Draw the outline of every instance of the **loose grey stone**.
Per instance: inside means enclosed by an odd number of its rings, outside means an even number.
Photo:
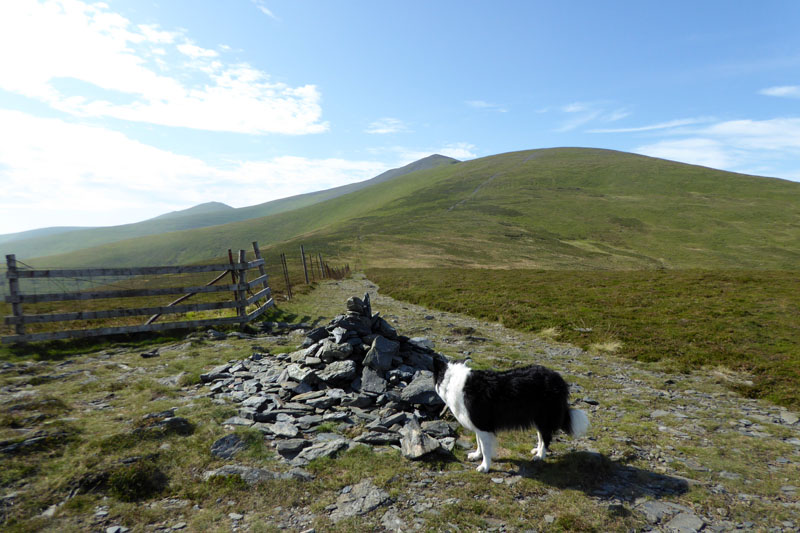
[[[250,408],[258,412],[262,411],[271,403],[271,399],[265,396],[252,396],[242,402],[242,407]]]
[[[295,468],[287,472],[278,473],[259,468],[240,465],[224,465],[218,469],[207,471],[203,474],[204,481],[214,476],[231,476],[236,475],[240,476],[242,480],[251,485],[274,479],[295,479],[303,481],[307,481],[313,479],[313,475],[299,468]]]
[[[353,353],[353,346],[348,343],[338,343],[331,339],[327,339],[322,342],[321,347],[316,355],[325,363],[329,363],[334,361],[347,360]]]
[[[283,457],[288,460],[290,460],[297,456],[303,449],[312,445],[311,441],[304,439],[289,439],[287,440],[282,440],[277,442],[276,447],[276,451]]]
[[[676,511],[673,505],[665,502],[655,501],[647,501],[635,508],[640,512],[643,513],[647,521],[653,524],[656,524],[666,517],[672,516]]]
[[[422,422],[421,427],[424,432],[438,439],[442,439],[447,437],[451,437],[455,435],[455,433],[451,425],[447,422],[443,420],[434,420]]]
[[[417,420],[413,417],[400,431],[402,437],[400,441],[401,451],[404,457],[414,460],[422,457],[440,448],[440,442],[422,431]]]
[[[335,327],[331,332],[333,339],[336,344],[340,344],[349,337],[351,337],[353,334],[344,328],[340,327]]]
[[[302,367],[297,364],[290,364],[286,369],[288,377],[292,380],[301,383],[313,384],[319,380],[315,371],[311,369]]]
[[[385,371],[391,368],[393,359],[399,352],[399,343],[394,341],[389,340],[379,334],[373,341],[370,349],[363,361],[362,364],[378,371]]]
[[[403,354],[405,360],[408,365],[416,369],[420,369],[432,372],[433,370],[433,358],[430,354],[424,353],[414,350]]]
[[[357,364],[351,360],[345,360],[343,361],[335,361],[330,363],[323,369],[318,371],[319,378],[324,382],[334,384],[350,382],[357,375]]]
[[[266,428],[274,435],[280,437],[292,438],[296,437],[299,433],[299,429],[294,424],[287,422],[277,422],[270,425]]]
[[[222,458],[227,459],[231,458],[246,446],[245,442],[236,434],[230,434],[219,439],[211,445],[211,451],[212,455]]]
[[[368,431],[370,432],[363,433],[354,439],[355,442],[373,445],[379,445],[396,444],[400,443],[400,435],[394,432]]]
[[[425,372],[420,372],[409,385],[402,390],[401,395],[402,400],[415,405],[438,406],[444,403],[434,389],[434,384],[432,374]]]
[[[361,381],[361,388],[363,391],[378,394],[385,392],[387,388],[387,383],[385,379],[379,375],[376,371],[369,367],[364,367],[362,372]]]
[[[666,525],[666,528],[670,531],[676,533],[695,533],[701,530],[704,526],[705,522],[694,514],[693,513],[681,512],[670,520]]]
[[[780,416],[783,423],[787,425],[793,425],[797,423],[800,419],[797,414],[787,411],[781,411]]]
[[[302,466],[315,459],[322,457],[330,457],[334,456],[343,449],[348,447],[347,441],[336,434],[334,440],[330,440],[316,443],[311,446],[304,449],[290,462],[297,466]]]
[[[395,328],[388,323],[387,321],[380,317],[376,317],[373,321],[372,329],[379,334],[389,339],[393,340],[399,338]]]
[[[387,492],[379,488],[368,478],[351,487],[345,487],[337,500],[336,508],[331,514],[330,520],[335,523],[343,519],[354,516],[365,514],[389,502],[390,498]]]
[[[408,529],[407,524],[400,518],[395,509],[391,508],[386,511],[381,519],[381,524],[385,530],[395,533],[400,533]]]
[[[226,420],[221,424],[225,425],[244,426],[248,427],[253,425],[254,421],[240,416],[234,416]]]
[[[434,342],[430,339],[426,337],[415,337],[411,338],[409,342],[419,347],[430,350],[433,350],[435,346]]]

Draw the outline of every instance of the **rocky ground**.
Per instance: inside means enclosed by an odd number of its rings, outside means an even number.
[[[558,439],[544,464],[530,462],[530,450],[535,444],[535,436],[517,431],[500,437],[498,459],[488,474],[473,472],[477,464],[466,460],[464,449],[475,441],[464,430],[459,437],[444,427],[428,428],[440,455],[433,462],[413,461],[399,454],[404,427],[418,415],[425,423],[439,418],[428,404],[392,410],[392,394],[375,401],[376,412],[359,405],[359,394],[326,392],[334,387],[303,387],[288,394],[286,386],[263,391],[279,405],[241,405],[261,391],[235,395],[228,381],[230,365],[252,360],[252,349],[215,366],[228,376],[192,386],[180,386],[181,376],[163,376],[162,385],[177,389],[176,410],[154,414],[154,429],[182,434],[185,419],[195,426],[211,422],[197,420],[191,407],[202,398],[237,407],[237,416],[212,423],[220,426],[207,453],[215,462],[195,475],[205,480],[234,474],[253,486],[273,479],[308,486],[322,484],[315,501],[288,499],[286,503],[255,507],[232,501],[222,503],[213,524],[217,530],[250,531],[347,529],[358,523],[363,530],[409,531],[424,530],[562,531],[611,528],[642,531],[800,531],[800,425],[797,414],[766,403],[743,398],[727,390],[723,381],[737,377],[717,370],[693,374],[674,374],[652,366],[633,364],[620,355],[592,353],[468,317],[426,309],[384,297],[371,281],[361,278],[321,284],[312,297],[334,304],[324,308],[340,310],[347,298],[369,294],[372,308],[402,336],[429,338],[437,352],[452,358],[471,358],[474,366],[501,368],[536,363],[558,370],[571,384],[573,402],[588,413],[592,424],[587,436],[578,440]],[[182,497],[149,500],[146,506],[173,510],[174,519],[142,524],[123,523],[113,515],[113,499],[94,507],[82,523],[90,530],[120,533],[127,530],[201,530],[198,515],[209,511]],[[276,459],[255,466],[236,455],[238,426],[259,429]],[[288,348],[276,373],[295,363],[299,369],[312,368],[298,351],[307,331],[257,336],[257,345]],[[36,385],[5,382],[0,393],[3,406],[35,394]],[[90,379],[85,366],[48,364],[52,379]],[[51,437],[31,428],[27,439],[7,441],[2,453],[8,456]],[[337,485],[331,478],[338,460],[363,473],[359,479]],[[356,451],[320,468],[307,467],[314,458],[350,449]],[[3,493],[2,506],[10,510],[24,495],[24,486]],[[120,364],[116,380],[124,382],[144,373],[130,364]],[[209,341],[224,346],[252,346],[254,339],[229,338]],[[420,375],[395,373],[398,395]],[[87,400],[86,409],[114,410],[114,401]],[[384,456],[389,463],[374,475],[358,461],[380,463]],[[369,455],[357,451],[357,442],[373,447]],[[165,347],[157,357],[166,357],[181,347]],[[314,410],[291,401],[299,394]],[[59,518],[58,505],[43,512]],[[51,530],[58,530],[58,522],[45,522]],[[335,397],[338,409],[327,405]],[[350,405],[341,403],[346,394]]]

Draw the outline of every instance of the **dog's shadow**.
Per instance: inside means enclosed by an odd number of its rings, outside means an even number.
[[[550,456],[544,461],[528,461],[509,459],[500,459],[496,462],[509,462],[515,464],[518,470],[512,473],[527,478],[536,480],[561,489],[579,490],[591,496],[609,499],[617,499],[631,502],[642,496],[657,498],[674,495],[680,495],[689,491],[690,480],[684,478],[652,472],[618,462],[596,452],[577,451],[556,456]]]

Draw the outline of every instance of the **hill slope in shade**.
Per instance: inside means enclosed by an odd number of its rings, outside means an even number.
[[[294,254],[299,244],[360,266],[471,266],[560,269],[719,268],[793,269],[800,263],[800,183],[737,174],[609,150],[562,148],[508,153],[415,172],[316,204],[267,217],[225,225],[131,240],[70,255],[47,258],[47,264],[94,265],[185,263],[221,255],[227,248],[248,248],[255,239],[270,253],[270,245]]]
[[[457,163],[457,159],[435,154],[396,169],[392,169],[368,180],[317,192],[299,195],[241,208],[235,208],[219,202],[209,202],[184,210],[169,213],[141,222],[117,226],[94,228],[57,228],[0,236],[0,255],[13,253],[21,258],[38,257],[69,252],[135,238],[177,231],[214,226],[263,217],[304,207],[340,196],[420,170]]]
[[[89,229],[84,227],[48,227],[46,228],[42,228],[20,232],[0,235],[0,245],[7,243],[21,241],[38,237],[51,236],[67,232],[85,229]]]

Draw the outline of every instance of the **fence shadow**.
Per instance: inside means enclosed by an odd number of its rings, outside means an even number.
[[[656,473],[612,460],[602,454],[594,452],[578,451],[548,458],[544,461],[501,460],[497,462],[510,462],[518,467],[517,475],[539,481],[560,489],[580,490],[588,495],[605,498],[614,498],[631,502],[642,496],[649,496],[655,498],[678,495],[688,492],[690,481],[685,478]]]

